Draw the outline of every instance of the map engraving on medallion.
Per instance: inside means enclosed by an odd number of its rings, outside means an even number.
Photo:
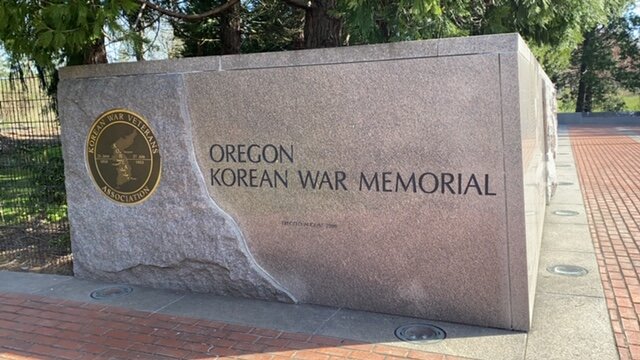
[[[96,119],[89,132],[86,149],[87,163],[91,175],[95,183],[104,195],[116,202],[124,204],[136,204],[145,200],[151,195],[158,185],[161,171],[161,162],[159,149],[156,137],[145,120],[139,114],[123,109],[116,109],[105,112]]]

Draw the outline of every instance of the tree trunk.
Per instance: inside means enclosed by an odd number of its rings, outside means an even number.
[[[108,63],[105,44],[104,37],[100,37],[99,39],[95,41],[92,45],[84,50],[84,64],[97,64]]]
[[[142,21],[138,19],[139,13],[137,12],[133,12],[127,16],[127,20],[130,28],[136,33],[139,38],[133,38],[132,45],[135,57],[137,61],[144,61],[144,52],[143,41],[142,39],[144,35],[142,27]]]
[[[237,3],[228,11],[222,14],[220,18],[220,30],[221,48],[222,54],[236,54],[240,53],[241,47],[241,30],[240,3]]]
[[[145,61],[144,56],[143,43],[140,41],[133,40],[133,47],[136,59],[136,61]]]
[[[390,42],[391,36],[391,34],[388,23],[386,20],[383,19],[375,21],[380,32],[380,35],[383,43],[387,43]]]
[[[337,47],[341,45],[342,19],[335,13],[337,10],[337,0],[314,0],[312,6],[305,10],[305,21],[304,30],[305,48],[309,49],[314,48]]]
[[[80,54],[76,54],[76,60],[80,60],[80,55],[82,58],[82,64],[99,64],[108,63],[105,44],[105,40],[103,35],[101,34],[98,39],[93,42],[93,43],[82,50]],[[89,0],[89,4],[90,3],[94,5],[100,4],[100,0]]]
[[[66,54],[68,66],[94,64],[107,63],[108,62],[106,54],[106,50],[104,42],[104,38],[101,37],[99,40],[95,41],[92,45],[73,53]]]
[[[588,84],[588,79],[590,70],[588,61],[590,48],[593,36],[595,35],[594,31],[590,31],[585,34],[582,46],[582,53],[580,63],[579,79],[578,92],[576,102],[576,108],[575,112],[591,112],[592,95],[591,88]]]
[[[592,112],[593,98],[593,86],[589,83],[586,87],[585,92],[583,108],[583,112]]]

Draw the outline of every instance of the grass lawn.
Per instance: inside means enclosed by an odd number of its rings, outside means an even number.
[[[59,139],[59,126],[52,105],[52,100],[39,86],[38,78],[28,78],[26,89],[22,83],[7,84],[5,80],[0,79],[0,270],[27,271],[72,274],[72,261],[64,184],[63,165]]]
[[[61,169],[61,157],[59,146],[49,145],[41,146],[20,146],[0,152],[0,270],[29,271],[65,274],[72,274],[72,257],[70,253],[70,237],[66,223],[67,211]]]
[[[0,225],[14,225],[32,221],[38,219],[45,222],[57,222],[66,219],[66,203],[64,193],[61,156],[58,146],[40,146],[32,148],[8,150],[0,154]]]
[[[640,94],[634,94],[630,92],[626,91],[621,91],[619,94],[620,98],[624,101],[624,106],[623,111],[628,112],[636,112],[640,111]],[[567,98],[558,100],[558,106],[559,112],[575,112],[575,99],[565,99]],[[596,108],[592,110],[595,112],[599,112],[604,111],[600,108]]]
[[[12,168],[0,167],[0,222],[5,225],[14,225],[29,219],[26,209],[30,194],[33,190],[30,185],[30,177],[27,171]]]
[[[625,110],[630,111],[640,111],[640,94],[629,94],[623,96],[623,99],[625,103]]]

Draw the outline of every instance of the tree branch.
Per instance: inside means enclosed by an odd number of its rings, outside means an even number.
[[[312,7],[312,1],[310,0],[282,0],[286,3],[291,6],[298,8],[304,9],[308,9]]]
[[[147,4],[142,4],[138,13],[136,17],[136,19],[132,27],[135,30],[137,28],[140,21],[145,8],[146,8]]]
[[[149,1],[145,0],[136,0],[142,5],[159,12],[170,17],[188,21],[198,21],[209,17],[213,17],[218,16],[228,10],[239,2],[241,0],[227,0],[227,2],[219,6],[209,10],[203,13],[197,14],[186,14],[170,10],[159,6]]]

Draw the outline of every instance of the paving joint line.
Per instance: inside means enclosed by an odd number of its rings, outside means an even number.
[[[567,293],[552,292],[546,291],[541,291],[539,292],[543,294],[554,295],[572,297],[580,297],[596,299],[606,299],[606,296],[600,296],[590,295]]]
[[[318,335],[319,331],[331,320],[336,316],[338,312],[339,312],[344,308],[341,307],[337,308],[335,312],[334,312],[317,327],[312,334],[313,335]]]
[[[565,252],[570,253],[589,254],[594,254],[595,256],[595,252],[594,250],[590,251],[582,250],[572,250],[560,249],[550,248],[546,248],[545,251],[548,252]]]
[[[154,311],[150,313],[152,314],[156,314],[168,307],[172,305],[186,297],[186,294],[183,294],[178,298],[157,309]]]
[[[55,287],[70,282],[75,279],[73,276],[69,276],[69,277],[63,280],[62,280],[54,285],[48,285],[41,288],[39,288],[34,292],[26,292],[28,291],[23,292],[19,290],[15,290],[18,291],[24,294],[28,294],[44,296]]]

